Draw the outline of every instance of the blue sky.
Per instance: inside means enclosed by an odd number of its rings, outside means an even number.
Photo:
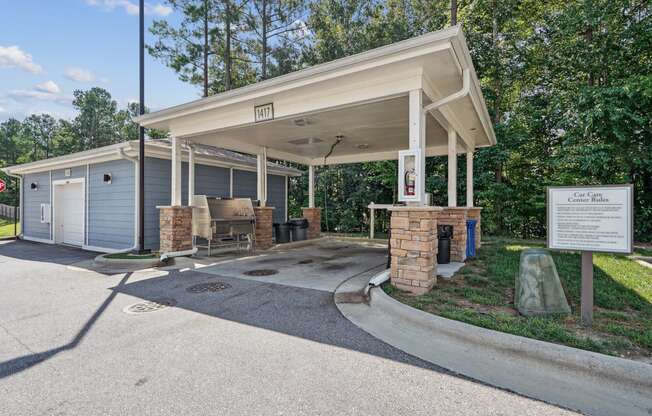
[[[2,11],[0,15],[0,121],[13,117],[21,119],[32,113],[48,113],[59,118],[72,118],[75,114],[71,103],[72,93],[75,89],[86,89],[97,86],[107,89],[122,109],[127,102],[138,98],[138,33],[137,0],[0,0]],[[146,105],[153,110],[199,98],[201,94],[200,88],[180,82],[173,71],[146,54]],[[175,19],[174,13],[161,1],[147,1],[146,26],[150,25],[153,19]]]

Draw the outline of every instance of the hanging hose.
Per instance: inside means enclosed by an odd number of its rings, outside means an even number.
[[[326,182],[325,184],[324,189],[324,217],[326,225],[326,231],[330,233],[328,222],[327,194],[328,187]],[[329,152],[325,155],[324,160],[324,164],[326,164],[326,160],[331,156],[336,146],[341,143],[343,139],[343,135],[337,135],[336,140],[331,146]],[[330,166],[328,166],[328,172],[330,175]]]
[[[343,137],[342,135],[338,135],[337,137],[336,135],[336,141],[332,144],[330,149],[329,151],[324,158],[324,164],[326,164],[326,162],[327,158],[331,156],[336,146],[342,142]]]

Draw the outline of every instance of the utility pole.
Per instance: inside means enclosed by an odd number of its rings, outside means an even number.
[[[138,157],[139,169],[138,196],[139,197],[138,206],[138,242],[137,249],[138,253],[145,253],[144,234],[144,199],[145,151],[145,134],[144,127],[139,126],[139,159]],[[145,41],[144,26],[144,20],[145,4],[144,0],[140,0],[139,5],[139,86],[140,90],[139,105],[139,114],[142,116],[145,112],[144,68],[144,45]]]

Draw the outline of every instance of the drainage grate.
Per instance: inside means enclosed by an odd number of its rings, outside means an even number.
[[[218,292],[227,289],[231,287],[229,284],[221,282],[207,282],[193,285],[185,289],[187,292],[196,293],[214,292]]]
[[[311,259],[305,259],[307,260],[302,260],[297,263],[298,265],[302,265],[309,264],[313,263],[313,260]]]
[[[164,298],[155,300],[136,303],[129,306],[123,309],[124,312],[130,314],[138,314],[143,313],[152,312],[164,309],[168,307],[172,307],[176,305],[176,300],[169,298]]]
[[[267,276],[274,275],[278,273],[278,270],[272,269],[259,269],[255,270],[252,270],[242,273],[249,276]]]

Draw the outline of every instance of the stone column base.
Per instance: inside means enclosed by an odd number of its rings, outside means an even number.
[[[192,249],[192,207],[176,206],[159,206],[160,222],[160,252],[165,253],[190,250]]]
[[[274,207],[254,207],[254,210],[256,218],[255,239],[255,248],[265,250],[271,248],[273,245],[273,213]]]
[[[308,239],[320,238],[321,232],[321,208],[302,208],[303,216],[304,218],[308,219],[309,224],[308,233]]]
[[[440,225],[444,224],[453,226],[453,238],[451,242],[451,261],[458,262],[464,262],[466,259],[466,255],[467,233],[466,228],[467,212],[468,208],[462,207],[444,207],[442,212],[437,216],[438,224]]]
[[[390,239],[391,261],[390,279],[393,286],[416,294],[427,293],[436,284],[437,268],[437,217],[443,208],[435,207],[394,207],[389,209],[391,213],[391,219],[390,223],[391,233]]]

